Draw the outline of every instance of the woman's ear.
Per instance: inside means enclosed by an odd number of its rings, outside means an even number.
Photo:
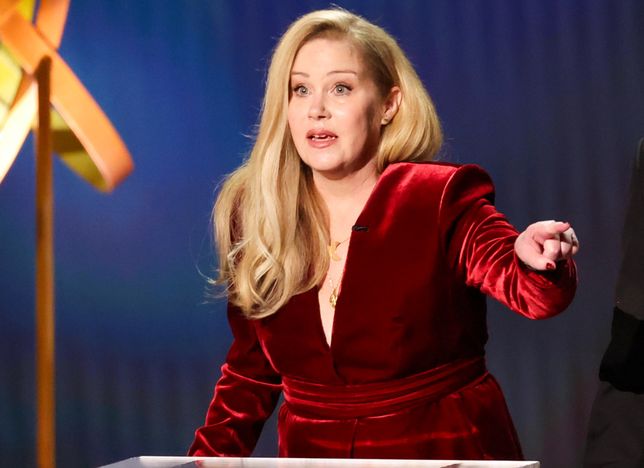
[[[383,115],[381,121],[381,125],[385,125],[389,124],[396,114],[399,108],[400,104],[402,100],[402,92],[398,86],[393,86],[383,104]]]

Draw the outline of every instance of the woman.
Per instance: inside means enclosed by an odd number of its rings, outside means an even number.
[[[290,26],[275,50],[269,71],[258,136],[248,161],[228,178],[215,205],[214,215],[221,274],[219,280],[228,285],[228,315],[234,338],[204,424],[197,432],[189,454],[201,456],[245,456],[251,453],[263,425],[283,391],[285,402],[279,413],[279,456],[320,457],[476,459],[519,459],[523,456],[499,386],[485,368],[484,347],[486,340],[485,292],[528,318],[539,319],[558,314],[572,301],[576,285],[576,271],[571,258],[579,246],[568,223],[549,221],[532,224],[520,235],[492,205],[493,183],[478,166],[429,163],[441,145],[441,130],[434,108],[419,78],[394,40],[380,28],[344,10],[325,10],[307,14]]]

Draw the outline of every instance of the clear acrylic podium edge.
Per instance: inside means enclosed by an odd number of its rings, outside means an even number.
[[[199,468],[342,468],[481,468],[539,468],[540,464],[536,461],[488,461],[466,460],[413,460],[369,459],[331,459],[309,458],[273,458],[251,457],[246,458],[226,457],[221,458],[162,456],[141,456],[124,460],[111,464],[102,466],[101,468]]]

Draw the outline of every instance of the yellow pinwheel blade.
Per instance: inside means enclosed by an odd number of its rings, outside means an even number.
[[[37,105],[37,91],[35,83],[32,83],[26,92],[22,94],[14,104],[7,115],[3,126],[0,130],[0,183],[3,179],[13,163],[31,128],[31,123],[33,122]]]
[[[16,99],[22,78],[23,73],[21,68],[9,50],[0,43],[0,128],[2,128],[7,117],[10,109]],[[3,0],[0,4],[0,15],[8,14],[12,9],[17,11],[26,19],[30,21],[32,20],[34,13],[35,0],[24,0],[17,3],[15,0],[8,2]]]

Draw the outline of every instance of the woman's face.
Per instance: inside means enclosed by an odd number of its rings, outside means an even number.
[[[340,179],[359,171],[369,164],[373,164],[385,115],[389,110],[391,98],[383,99],[357,49],[347,40],[327,38],[315,38],[304,44],[296,55],[290,75],[290,97],[288,109],[288,123],[293,140],[300,157],[315,173],[331,179]]]

